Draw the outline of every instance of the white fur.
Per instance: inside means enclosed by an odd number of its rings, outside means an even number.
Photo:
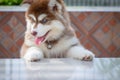
[[[27,26],[26,34],[28,31],[28,33],[31,32],[31,34],[34,30],[35,31],[34,25],[35,27],[35,22],[30,21],[28,18],[26,18]]]
[[[46,56],[48,57],[52,57],[52,55],[55,55],[57,57],[59,55],[61,55],[61,57],[66,54],[63,54],[67,52],[64,52],[68,49],[69,49],[70,46],[78,43],[79,42],[77,38],[75,37],[72,38],[68,40],[64,39],[66,38],[61,38],[61,41],[54,46],[56,47],[52,46],[54,47],[50,50],[49,51],[43,43],[40,47],[43,51],[44,51]]]
[[[33,46],[35,44],[33,39],[32,41],[27,39],[26,41],[25,39],[25,44],[29,46]]]
[[[53,20],[49,26],[51,31],[47,37],[47,39],[51,40],[52,38],[53,40],[56,39],[60,37],[62,33],[65,28],[63,24],[59,21],[57,20]]]
[[[46,17],[48,15],[44,14],[42,14],[38,16],[38,21],[40,21]]]
[[[51,26],[49,25],[44,25],[40,23],[36,26],[38,27],[35,29],[34,30],[38,33],[37,36],[38,37],[44,36],[51,28]]]
[[[81,60],[86,57],[90,57],[91,60],[94,56],[94,54],[90,51],[86,49],[81,46],[75,46],[73,47],[67,52],[67,56],[65,57],[71,58],[80,59]]]
[[[36,20],[36,19],[34,15],[33,14],[31,14],[27,16],[31,17],[35,22]]]
[[[39,37],[45,35],[45,33],[46,33],[51,30],[51,31],[47,37],[47,38],[50,37],[51,39],[55,39],[58,38],[63,31],[64,30],[64,26],[61,22],[57,20],[53,20],[50,25],[43,25],[39,23],[36,29],[36,30],[38,33],[37,37],[38,36]]]
[[[26,24],[27,29],[26,33],[27,32],[31,31],[31,25],[32,25],[31,21],[27,18],[26,17],[27,26]]]
[[[33,37],[29,36],[28,36],[26,40],[25,38],[25,44],[29,46],[34,46],[35,45],[34,41],[34,37],[32,36]]]
[[[30,21],[27,17],[26,19],[27,23],[27,31],[30,32],[28,31],[32,32],[36,30],[34,30],[35,22]],[[35,21],[36,21],[36,19],[33,14],[28,15]]]
[[[44,56],[43,55],[42,51],[36,47],[30,47],[27,51],[23,58],[28,61],[30,61],[34,59],[39,59],[37,60],[42,59],[43,59]]]

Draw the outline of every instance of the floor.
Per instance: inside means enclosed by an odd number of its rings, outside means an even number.
[[[120,78],[120,58],[96,58],[92,61],[83,61],[72,59],[44,59],[38,62],[25,62],[24,60],[20,59],[0,59],[0,80],[119,80]]]

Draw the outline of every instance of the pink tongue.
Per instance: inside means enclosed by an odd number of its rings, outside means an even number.
[[[43,43],[44,38],[45,37],[39,37],[35,39],[35,42],[38,46],[42,41]]]

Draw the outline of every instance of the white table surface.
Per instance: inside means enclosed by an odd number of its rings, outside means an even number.
[[[96,58],[92,61],[83,61],[71,59],[44,59],[38,62],[25,62],[24,60],[20,59],[0,59],[0,80],[120,80],[120,58]]]

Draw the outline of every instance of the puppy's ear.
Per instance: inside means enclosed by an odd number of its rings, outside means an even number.
[[[33,0],[23,0],[22,4],[29,4],[33,3]]]
[[[33,2],[35,0],[23,0],[21,4],[21,6],[29,7]]]
[[[61,12],[62,8],[62,1],[64,0],[50,0],[48,5],[51,11],[55,12],[59,12],[57,13]]]

